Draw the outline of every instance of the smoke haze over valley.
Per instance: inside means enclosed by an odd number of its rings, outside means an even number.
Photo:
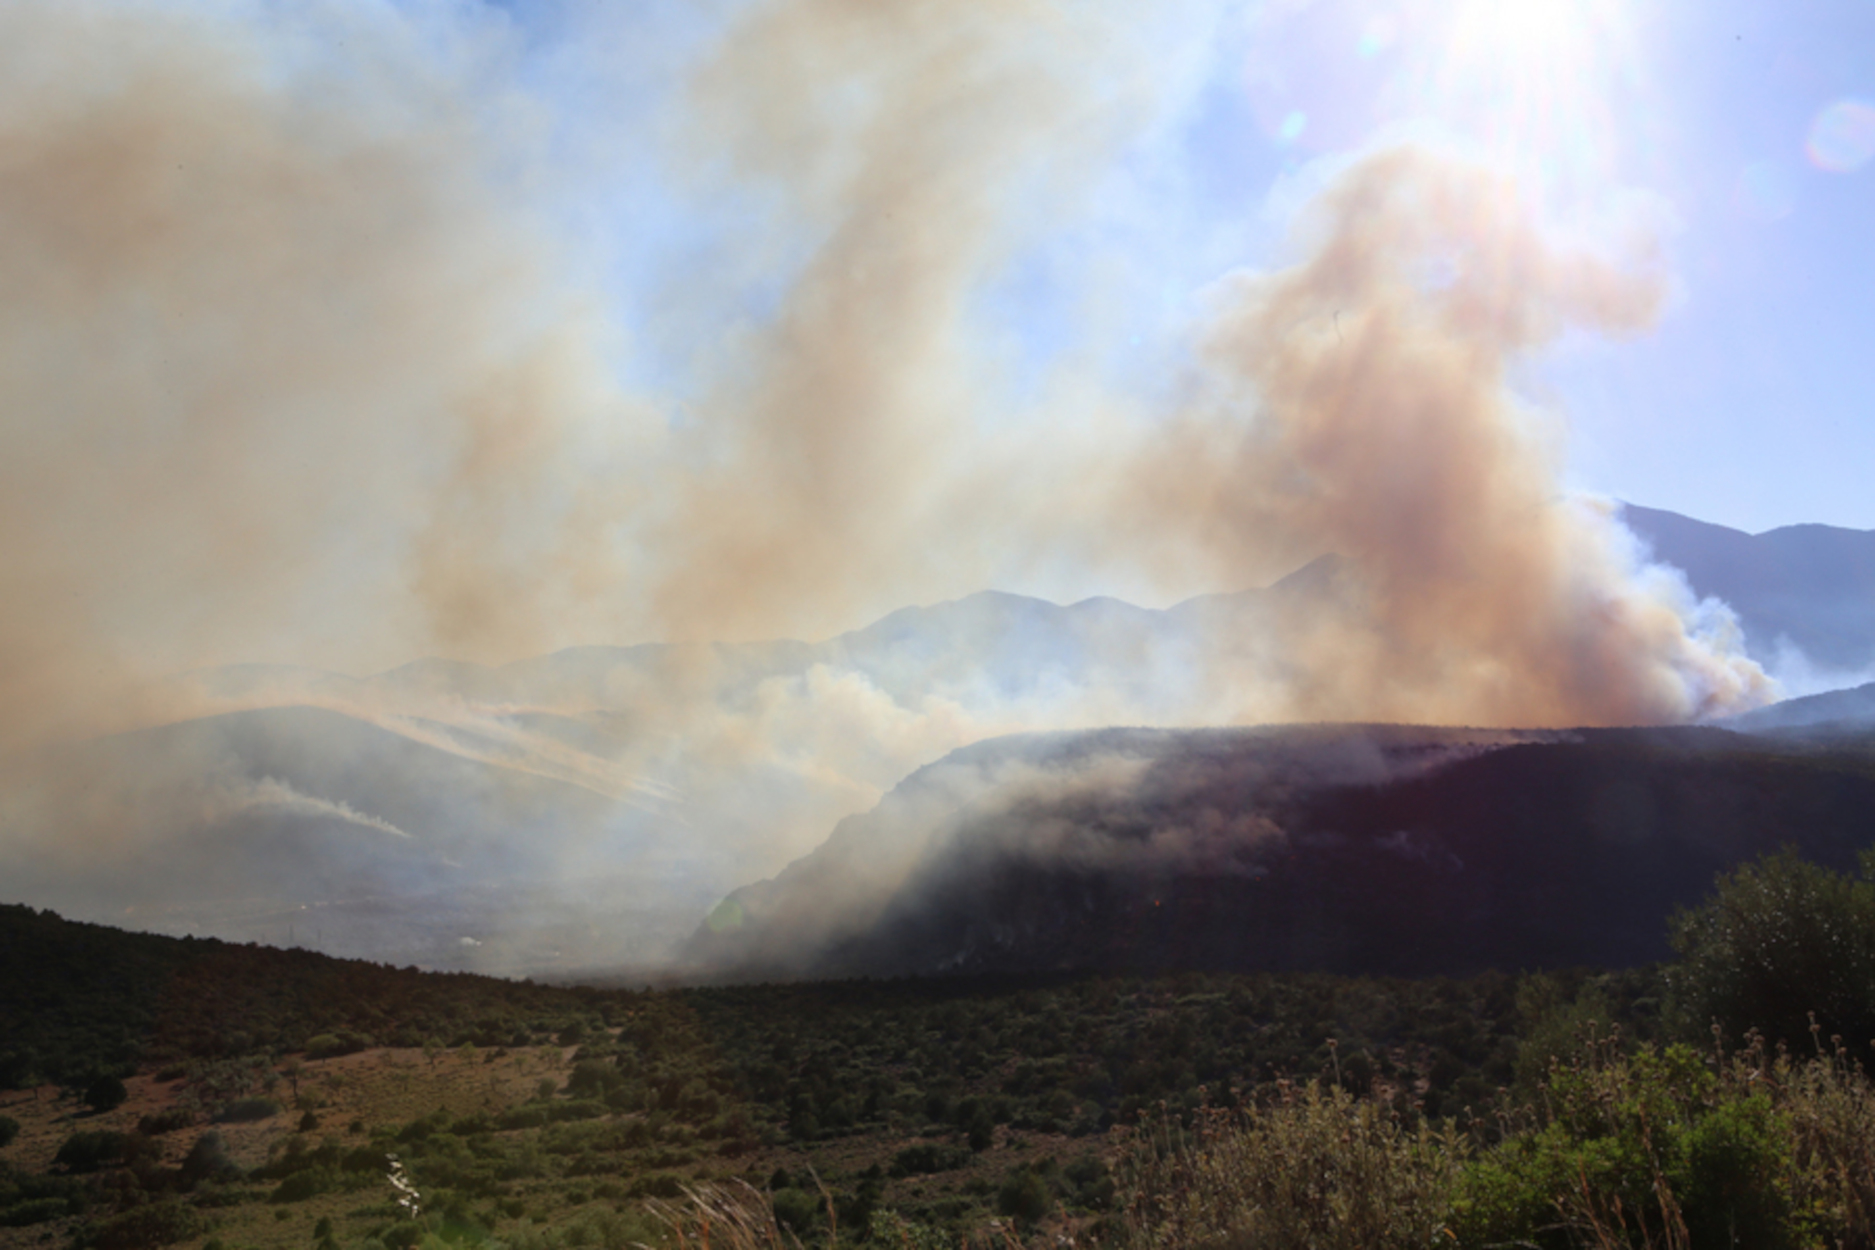
[[[1476,4],[1400,6],[1358,122],[1274,102],[1278,52],[1328,18],[1315,6],[793,1],[696,5],[20,1],[0,19],[0,893],[86,919],[502,973],[660,967],[697,956],[697,924],[726,896],[813,854],[842,821],[909,803],[901,781],[971,745],[1016,734],[1343,723],[1409,726],[1397,749],[1422,769],[1594,727],[1744,724],[1781,698],[1855,686],[1875,675],[1875,531],[1804,525],[1747,533],[1615,501],[1571,450],[1587,387],[1565,375],[1665,335],[1684,314],[1680,204],[1582,135],[1510,134],[1468,121],[1505,58],[1467,48]],[[1153,851],[1206,870],[1282,835],[1269,793],[1400,780],[1402,765],[1333,753],[1240,761],[1242,801]],[[932,830],[976,804],[1037,812],[1151,783],[1131,746],[1034,788],[995,769],[894,828]],[[1550,46],[1585,99],[1531,98],[1509,116],[1599,118],[1634,82],[1567,40]],[[882,886],[829,885],[786,906],[882,908],[924,861],[880,835]]]

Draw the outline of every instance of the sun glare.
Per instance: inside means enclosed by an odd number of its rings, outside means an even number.
[[[1596,180],[1611,173],[1619,137],[1620,96],[1629,84],[1632,56],[1631,23],[1622,0],[1458,0],[1449,8],[1430,89],[1440,113],[1518,164],[1537,164],[1549,181],[1565,183]]]
[[[1581,0],[1465,0],[1455,11],[1451,37],[1455,55],[1486,58],[1508,68],[1539,67],[1576,58],[1586,40],[1589,23],[1588,5]]]

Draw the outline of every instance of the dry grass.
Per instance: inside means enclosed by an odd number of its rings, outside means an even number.
[[[1829,1232],[1835,1245],[1866,1250],[1875,1246],[1875,1086],[1838,1036],[1826,1048],[1818,1037],[1816,1057],[1799,1064],[1778,1053],[1767,1066],[1764,1046],[1756,1042],[1728,1065],[1731,1082],[1764,1082],[1787,1119],[1792,1142],[1793,1204]]]
[[[648,1204],[650,1212],[667,1231],[669,1238],[663,1245],[679,1250],[805,1250],[803,1240],[778,1223],[769,1196],[745,1182],[736,1181],[686,1188],[684,1201],[674,1203],[655,1201]],[[887,1215],[855,1239],[894,1250],[924,1250],[932,1244],[953,1244],[932,1230],[920,1229]],[[956,1244],[958,1250],[1023,1250],[1023,1244],[1010,1224],[997,1220]],[[809,1244],[838,1250],[841,1237],[834,1198],[816,1176],[828,1219],[827,1239]],[[1034,1243],[1066,1248],[1075,1243],[1057,1236],[1043,1236]],[[639,1250],[651,1250],[640,1243]]]
[[[1439,1233],[1457,1171],[1470,1149],[1462,1134],[1435,1131],[1423,1120],[1409,1126],[1392,1108],[1313,1081],[1305,1086],[1284,1086],[1274,1103],[1241,1111],[1201,1109],[1189,1131],[1169,1119],[1121,1139],[1116,1174],[1130,1197],[1122,1218],[1122,1235],[1129,1246],[1195,1249],[1255,1246],[1269,1250],[1370,1250],[1427,1246]]]
[[[681,1250],[800,1250],[801,1240],[780,1226],[767,1196],[746,1183],[738,1181],[725,1184],[685,1188],[686,1199],[679,1203],[656,1201],[647,1204],[652,1214],[671,1233],[671,1244]],[[830,1221],[834,1215],[831,1202],[827,1203]],[[829,1244],[837,1244],[837,1234]]]

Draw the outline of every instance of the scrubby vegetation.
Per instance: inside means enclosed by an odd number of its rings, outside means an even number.
[[[344,964],[309,954],[122,935],[18,908],[0,909],[0,926],[31,929],[46,969],[73,975],[49,987],[8,961],[0,1033],[13,1089],[0,1136],[0,1247],[64,1237],[79,1247],[201,1246],[202,1250],[431,1250],[482,1244],[510,1250],[620,1250],[628,1244],[944,1246],[1052,1242],[1145,1247],[1638,1246],[1875,1247],[1875,1101],[1846,1015],[1875,997],[1855,934],[1875,887],[1783,857],[1726,876],[1712,901],[1674,922],[1681,962],[1664,969],[1493,974],[1465,980],[1206,975],[821,984],[661,991],[573,990]],[[220,997],[187,1030],[147,974],[215,988]],[[87,1041],[82,1025],[118,1010],[142,1027]],[[1817,1002],[1792,1031],[1784,1003]],[[1776,1036],[1741,1032],[1759,1009]],[[58,952],[62,932],[93,962]]]

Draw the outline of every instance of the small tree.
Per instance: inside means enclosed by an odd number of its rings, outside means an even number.
[[[117,1077],[110,1075],[102,1075],[91,1081],[86,1087],[83,1094],[83,1102],[95,1112],[100,1113],[115,1109],[128,1099],[128,1092],[123,1082]]]
[[[1670,938],[1681,962],[1667,971],[1673,1003],[1684,1030],[1700,1036],[1714,1020],[1731,1037],[1757,1028],[1769,1039],[1809,1048],[1811,1012],[1822,1036],[1839,1035],[1857,1049],[1875,1039],[1875,879],[1875,851],[1864,853],[1861,879],[1814,865],[1789,849],[1721,877],[1711,899],[1674,917]]]
[[[218,1131],[211,1129],[197,1138],[179,1169],[185,1187],[190,1188],[201,1182],[227,1180],[239,1175],[239,1170],[227,1153],[224,1140]]]

